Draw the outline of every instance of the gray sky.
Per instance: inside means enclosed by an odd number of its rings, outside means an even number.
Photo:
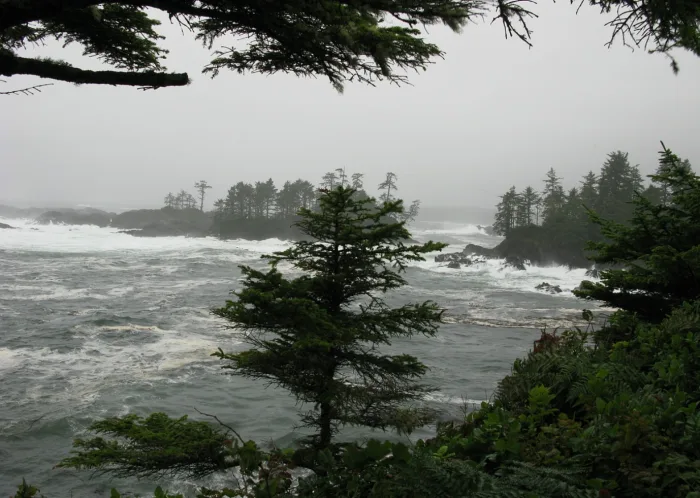
[[[170,51],[169,70],[189,72],[194,81],[189,87],[143,92],[128,88],[76,86],[59,82],[32,97],[0,97],[0,203],[87,205],[129,208],[158,206],[167,191],[188,190],[201,178],[213,185],[209,201],[222,196],[233,182],[273,179],[279,184],[300,177],[316,182],[324,172],[339,167],[366,174],[366,183],[373,188],[388,170],[398,174],[400,194],[406,199],[421,199],[424,205],[493,205],[509,185],[541,187],[546,170],[553,166],[571,187],[590,169],[598,170],[608,152],[621,149],[647,174],[655,168],[660,139],[700,169],[700,91],[700,60],[683,52],[677,55],[682,71],[674,76],[665,57],[623,47],[604,48],[611,32],[595,9],[584,7],[577,17],[569,4],[544,2],[536,8],[541,18],[532,22],[535,46],[531,49],[515,39],[504,40],[501,24],[478,23],[467,27],[461,36],[442,28],[431,28],[429,37],[448,54],[424,73],[412,75],[413,87],[382,84],[375,88],[349,84],[340,96],[325,79],[301,79],[288,75],[259,76],[224,73],[212,80],[200,73],[210,52],[166,22],[162,28]],[[96,63],[79,57],[77,48],[67,53],[52,47],[43,52],[86,67]],[[1,86],[10,89],[38,80],[18,77]]]

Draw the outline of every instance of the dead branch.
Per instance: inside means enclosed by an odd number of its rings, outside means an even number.
[[[0,92],[0,95],[32,95],[37,92],[41,92],[40,87],[51,86],[54,84],[50,83],[48,84],[41,84],[33,86],[15,90],[3,92]],[[0,80],[1,82],[7,82],[4,80]]]

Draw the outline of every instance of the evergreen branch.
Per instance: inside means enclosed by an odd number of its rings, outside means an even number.
[[[186,73],[167,73],[151,71],[138,72],[130,71],[95,71],[76,68],[66,63],[47,59],[36,59],[19,57],[0,49],[0,75],[6,76],[21,75],[30,75],[79,84],[93,84],[122,85],[155,88],[174,86],[181,86],[189,84],[189,79]]]
[[[91,469],[99,473],[109,473],[119,477],[135,476],[140,477],[149,477],[169,475],[183,475],[198,478],[235,466],[235,462],[228,462],[226,457],[230,455],[226,442],[227,435],[215,430],[208,423],[188,421],[186,416],[176,419],[172,419],[161,413],[153,413],[145,419],[135,415],[129,415],[119,418],[112,418],[93,423],[89,429],[98,434],[105,434],[114,438],[109,440],[99,437],[86,440],[78,438],[74,440],[72,456],[64,459],[56,466],[60,468]]]

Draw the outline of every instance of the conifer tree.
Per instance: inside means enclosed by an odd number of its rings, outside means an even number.
[[[322,178],[321,184],[321,188],[329,190],[333,190],[338,184],[338,179],[337,169],[336,171],[326,173]]]
[[[342,168],[336,168],[335,172],[336,172],[338,180],[339,185],[344,187],[348,186],[347,175],[344,167]]]
[[[673,193],[670,186],[666,183],[653,180],[652,182],[652,186],[659,190],[659,202],[665,205],[670,204]],[[675,166],[675,169],[684,170],[690,173],[692,169],[691,165],[688,159],[684,159],[679,161]],[[659,165],[655,173],[656,177],[661,177],[667,173],[670,167],[670,166],[662,161]]]
[[[164,199],[165,206],[170,208],[174,208],[176,200],[176,197],[171,193],[173,192],[169,192]]]
[[[528,218],[527,207],[524,201],[522,194],[516,194],[515,202],[516,206],[515,211],[515,222],[514,226],[516,227],[529,226]]]
[[[299,179],[294,182],[294,186],[296,190],[298,199],[298,208],[305,208],[310,209],[313,207],[316,200],[316,190],[314,186],[311,182],[304,180]]]
[[[589,209],[594,209],[598,196],[598,181],[597,177],[593,171],[589,171],[589,173],[584,176],[579,196],[582,204]]]
[[[394,338],[436,334],[443,310],[430,301],[391,308],[382,300],[383,293],[407,284],[401,274],[410,262],[423,260],[423,254],[444,248],[445,244],[429,242],[423,245],[405,246],[402,242],[411,236],[402,222],[384,221],[403,214],[402,201],[387,202],[378,208],[373,199],[356,200],[354,189],[339,187],[320,196],[318,210],[301,209],[297,225],[311,240],[298,242],[285,251],[266,256],[272,267],[266,272],[242,266],[244,288],[214,314],[227,320],[232,328],[245,332],[245,339],[254,349],[237,353],[218,352],[214,355],[231,363],[225,367],[240,375],[265,380],[288,390],[311,409],[302,416],[302,423],[315,431],[311,439],[317,447],[327,447],[338,429],[344,425],[356,425],[408,432],[430,420],[430,412],[419,406],[406,406],[407,402],[417,402],[430,389],[417,381],[426,371],[426,366],[412,356],[382,354],[377,347],[390,344]],[[304,275],[288,279],[277,269],[280,262],[289,263]]]
[[[213,188],[204,180],[197,182],[194,185],[198,193],[200,200],[200,211],[203,211],[203,207],[206,190]]]
[[[410,223],[414,221],[418,215],[420,210],[420,200],[414,200],[406,210],[401,218],[400,217],[401,221],[405,221],[406,223]]]
[[[364,175],[361,173],[353,173],[351,177],[351,184],[352,188],[359,191],[359,190],[363,189],[363,179]]]
[[[493,225],[494,232],[499,235],[507,236],[516,225],[516,221],[518,197],[514,185],[501,197],[501,201],[497,206],[497,211],[495,221]]]
[[[609,154],[607,159],[601,169],[598,184],[598,200],[594,211],[603,218],[623,223],[629,220],[632,215],[633,208],[631,204],[636,193],[640,192],[642,188],[642,179],[637,167],[630,165],[627,152],[616,151]]]
[[[560,213],[565,202],[565,196],[563,188],[561,184],[561,178],[558,177],[554,169],[550,168],[546,175],[545,186],[542,196],[543,200],[542,218],[543,224],[554,222],[559,212]]]
[[[392,195],[392,191],[397,191],[398,189],[396,185],[397,175],[392,172],[388,172],[384,181],[379,184],[378,188],[380,191],[384,191],[380,196],[380,200],[384,202],[390,202],[395,199]]]
[[[522,221],[521,225],[531,225],[536,223],[536,218],[537,204],[539,200],[539,196],[535,190],[529,185],[520,195],[519,197],[522,207]]]

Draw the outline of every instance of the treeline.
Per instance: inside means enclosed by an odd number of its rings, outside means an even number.
[[[364,199],[370,197],[364,188],[364,174],[360,173],[347,174],[344,168],[339,168],[323,175],[318,187],[306,180],[286,181],[279,190],[271,178],[266,181],[258,181],[254,183],[239,182],[228,189],[227,197],[217,200],[214,204],[215,219],[220,222],[228,220],[294,219],[301,208],[312,209],[317,208],[320,195],[339,186],[350,187],[356,190],[355,198]],[[378,199],[383,202],[396,200],[397,184],[397,174],[388,172],[384,181],[378,185],[379,194]],[[420,202],[416,200],[402,214],[404,221],[411,221],[417,216]]]
[[[544,187],[540,193],[530,185],[518,193],[514,185],[500,198],[493,227],[495,233],[502,235],[527,248],[527,254],[522,255],[527,259],[535,259],[586,267],[588,262],[583,251],[587,241],[600,241],[603,237],[599,227],[589,213],[614,222],[627,223],[631,219],[634,208],[632,203],[638,195],[655,204],[667,204],[672,196],[668,186],[653,179],[646,185],[637,166],[630,165],[628,153],[617,151],[609,154],[598,174],[591,171],[581,179],[580,186],[565,190],[562,181],[553,168],[548,171],[544,180]],[[692,171],[688,160],[682,160],[679,167]],[[657,176],[663,173],[665,167],[662,163],[657,170]]]
[[[174,194],[170,192],[165,196],[164,201],[165,207],[175,209],[189,209],[196,208],[197,204],[197,200],[193,195],[188,193],[184,190],[182,190],[178,193]]]
[[[196,209],[198,202],[196,197],[182,189],[175,195],[171,192],[166,195],[164,199],[165,208],[178,209]],[[212,188],[206,181],[202,180],[203,181],[196,182],[194,186],[198,193],[199,201],[199,208],[202,212],[206,190]]]
[[[259,181],[254,184],[240,182],[230,187],[226,197],[218,200],[214,203],[215,211],[215,217],[220,220],[233,218],[238,219],[255,219],[288,218],[292,216],[301,208],[311,208],[316,200],[316,193],[313,183],[300,179],[293,182],[287,181],[279,191],[273,180],[269,179],[264,182]]]

